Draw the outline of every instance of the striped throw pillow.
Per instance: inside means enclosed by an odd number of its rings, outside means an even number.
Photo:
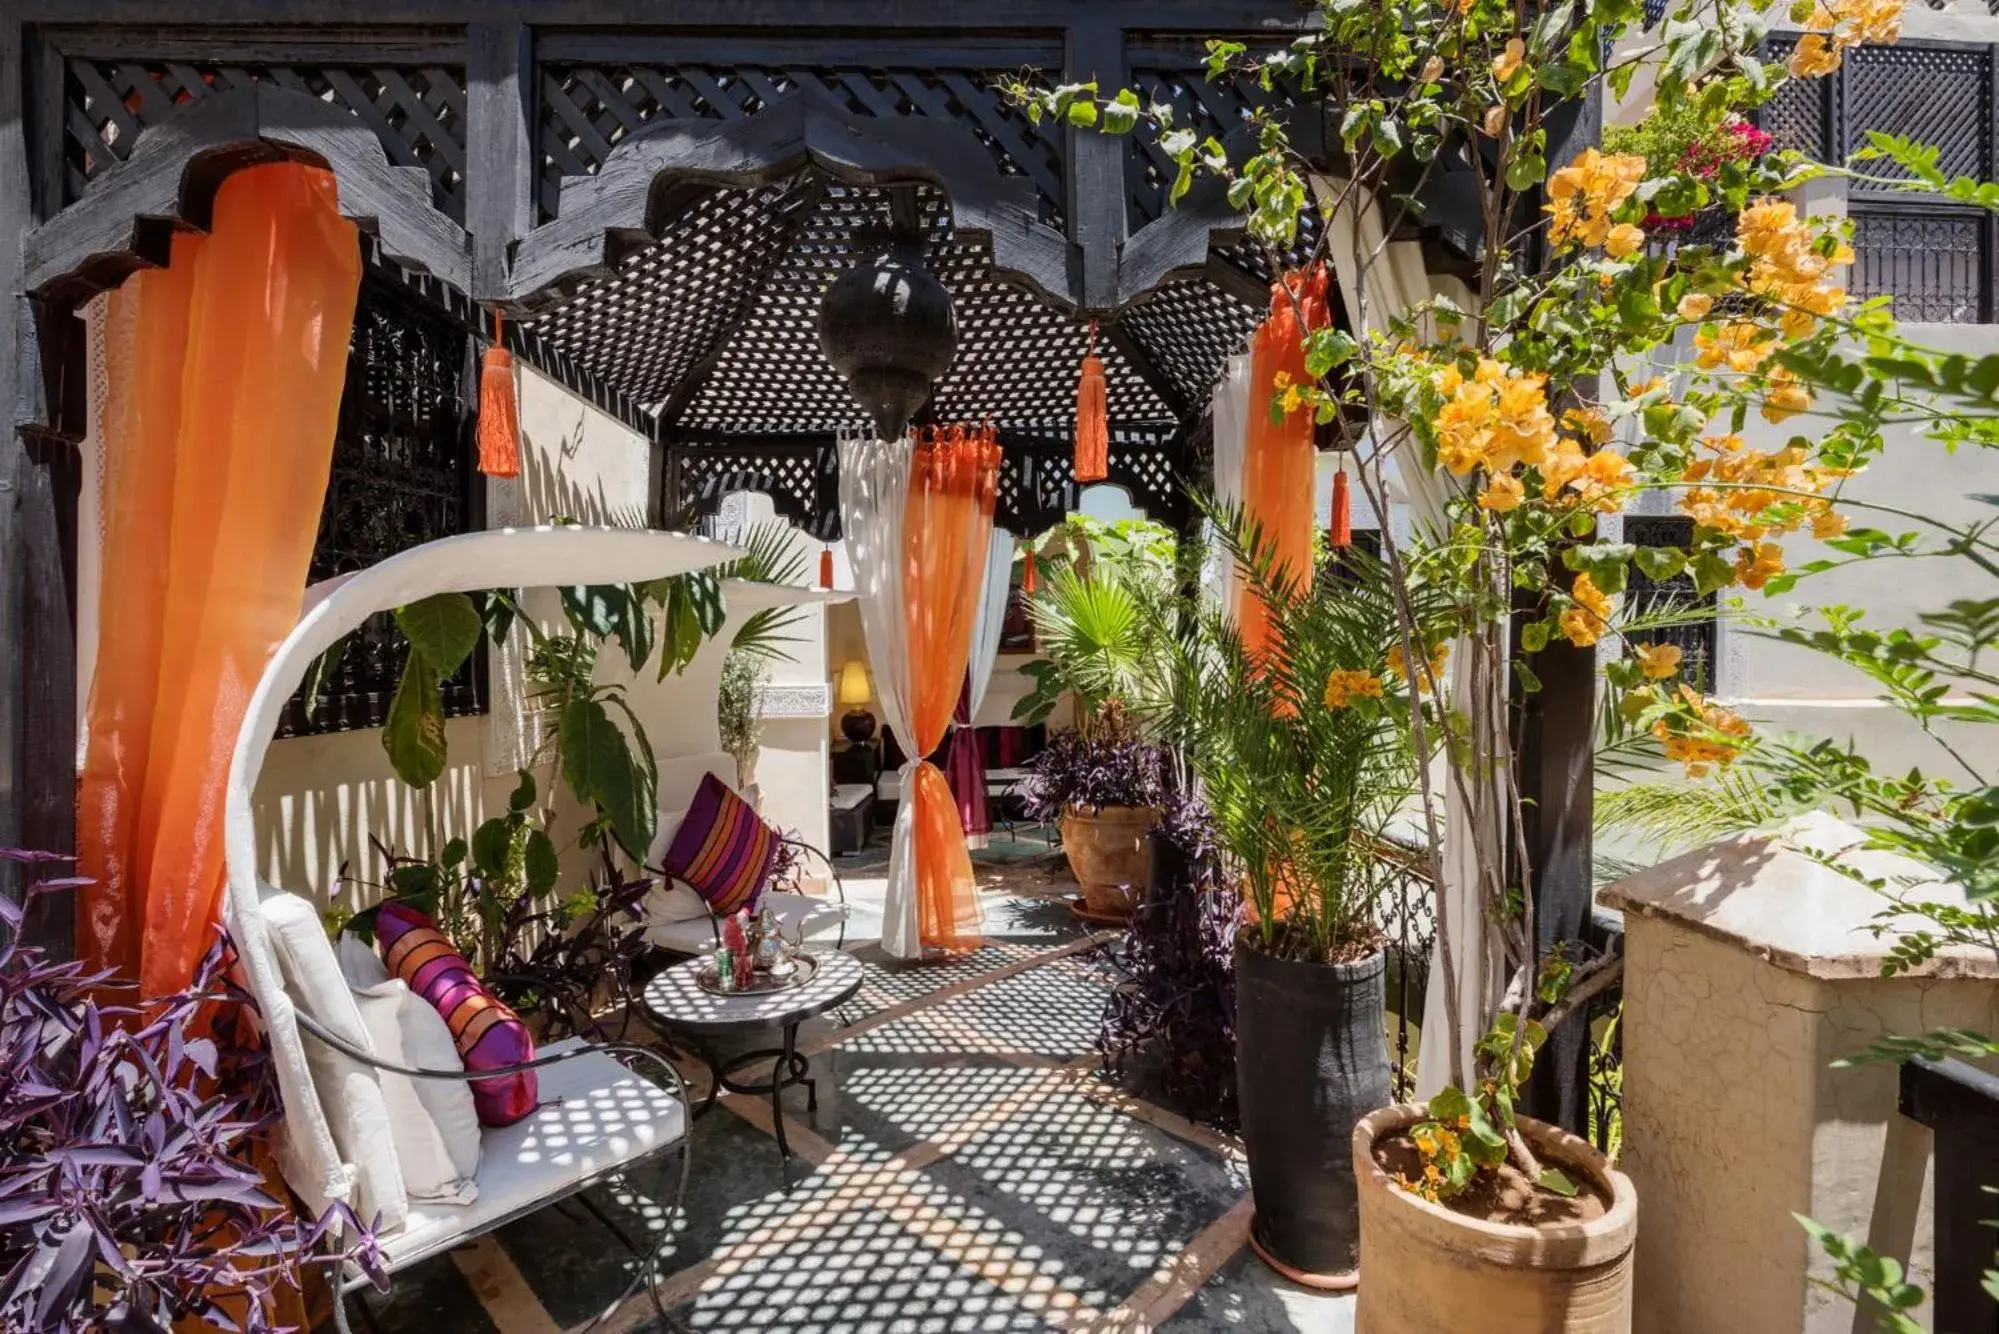
[[[752,911],[768,879],[779,847],[778,835],[731,788],[712,773],[705,774],[663,861],[666,870],[698,891],[716,915],[726,916],[746,908]]]
[[[429,917],[405,905],[390,903],[378,909],[375,930],[390,972],[442,1015],[466,1069],[476,1073],[531,1061],[535,1053],[533,1038],[520,1018],[481,983],[467,963]],[[492,1128],[510,1125],[529,1115],[537,1106],[538,1082],[534,1070],[503,1078],[472,1081],[470,1085],[479,1123]]]

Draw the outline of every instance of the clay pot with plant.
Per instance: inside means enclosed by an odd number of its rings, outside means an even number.
[[[1241,1123],[1256,1210],[1251,1242],[1267,1262],[1297,1281],[1337,1289],[1355,1283],[1360,1244],[1358,1199],[1349,1146],[1355,1124],[1392,1098],[1386,1031],[1387,952],[1379,901],[1396,887],[1400,866],[1380,853],[1386,828],[1415,790],[1407,693],[1382,658],[1396,615],[1380,568],[1355,552],[1344,553],[1339,587],[1282,568],[1254,525],[1232,513],[1215,515],[1226,552],[1244,570],[1249,594],[1268,605],[1268,640],[1252,648],[1228,612],[1210,612],[1188,650],[1180,742],[1190,756],[1248,909],[1235,943],[1237,1072]]]
[[[1472,1093],[1447,1087],[1425,1103],[1384,1108],[1361,1120],[1352,1137],[1352,1163],[1360,1191],[1361,1265],[1385,1279],[1362,1286],[1356,1321],[1363,1334],[1416,1334],[1420,1331],[1475,1328],[1495,1334],[1621,1334],[1631,1328],[1632,1263],[1637,1223],[1636,1197],[1630,1182],[1588,1141],[1515,1112],[1516,1099],[1548,1030],[1543,1022],[1504,1012],[1476,1049],[1484,1076]]]
[[[1057,821],[1069,866],[1082,892],[1084,911],[1095,917],[1120,920],[1129,915],[1148,882],[1150,870],[1149,832],[1157,820],[1161,788],[1161,757],[1157,747],[1135,736],[1117,720],[1099,717],[1091,731],[1069,730],[1051,734],[1048,746],[1029,763],[1030,772],[1020,791],[1024,807],[1031,818]]]
[[[1030,724],[1045,720],[1065,699],[1075,706],[1076,729],[1053,737],[1022,793],[1032,817],[1056,820],[1088,916],[1117,920],[1127,918],[1148,881],[1147,835],[1158,814],[1161,766],[1157,738],[1172,710],[1177,602],[1173,537],[1163,526],[1145,520],[1107,525],[1073,516],[1060,535],[1071,556],[1054,562],[1030,609],[1042,658],[1021,669],[1036,686],[1014,709],[1015,719]]]

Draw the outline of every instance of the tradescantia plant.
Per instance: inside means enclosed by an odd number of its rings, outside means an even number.
[[[109,978],[19,944],[22,904],[0,898],[0,1328],[74,1334],[95,1331],[160,1334],[186,1320],[225,1330],[274,1331],[275,1301],[312,1267],[355,1263],[379,1282],[385,1278],[372,1235],[344,1205],[336,1205],[317,1221],[302,1219],[269,1193],[251,1147],[280,1117],[276,1079],[254,1035],[256,1003],[228,980],[234,953],[223,937],[207,952],[189,989],[133,1007],[103,999],[125,990]],[[0,848],[0,857],[38,872],[67,858]],[[79,884],[71,879],[42,879],[28,897]]]
[[[1029,773],[1020,786],[1020,797],[1030,818],[1049,821],[1075,809],[1093,811],[1108,807],[1146,807],[1158,804],[1162,789],[1162,758],[1158,747],[1131,734],[1116,723],[1100,721],[1094,735],[1087,736],[1077,729],[1052,732],[1045,748],[1028,762]]]
[[[1123,977],[1107,999],[1097,1045],[1110,1072],[1124,1077],[1135,1063],[1150,1073],[1166,1103],[1191,1119],[1232,1130],[1237,1114],[1234,946],[1244,906],[1240,895],[1226,882],[1214,816],[1198,798],[1175,786],[1163,796],[1159,820],[1152,833],[1153,877],[1146,896],[1134,907],[1126,932],[1105,947],[1105,958]]]

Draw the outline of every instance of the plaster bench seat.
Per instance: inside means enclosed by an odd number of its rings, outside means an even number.
[[[764,895],[759,903],[770,906],[786,935],[795,934],[802,922],[806,941],[825,940],[836,937],[847,918],[846,904],[813,896],[773,891]],[[711,914],[702,915],[679,921],[653,921],[646,927],[645,938],[649,944],[676,953],[693,955],[711,952],[719,947],[720,924]]]
[[[404,1228],[379,1240],[387,1269],[400,1270],[570,1194],[594,1180],[679,1141],[687,1130],[685,1107],[675,1097],[606,1054],[592,1053],[543,1067],[537,1072],[540,1102],[533,1114],[511,1126],[483,1132],[475,1201],[458,1207],[412,1200]],[[577,1037],[543,1047],[537,1055],[546,1056],[586,1045]]]

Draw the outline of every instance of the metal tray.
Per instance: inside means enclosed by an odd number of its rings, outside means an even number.
[[[713,963],[704,964],[696,970],[696,981],[703,991],[720,996],[749,996],[773,994],[799,988],[810,982],[817,975],[818,960],[811,954],[798,954],[792,957],[797,967],[787,976],[779,978],[761,970],[754,971],[748,987],[725,989],[719,985],[719,972]]]

